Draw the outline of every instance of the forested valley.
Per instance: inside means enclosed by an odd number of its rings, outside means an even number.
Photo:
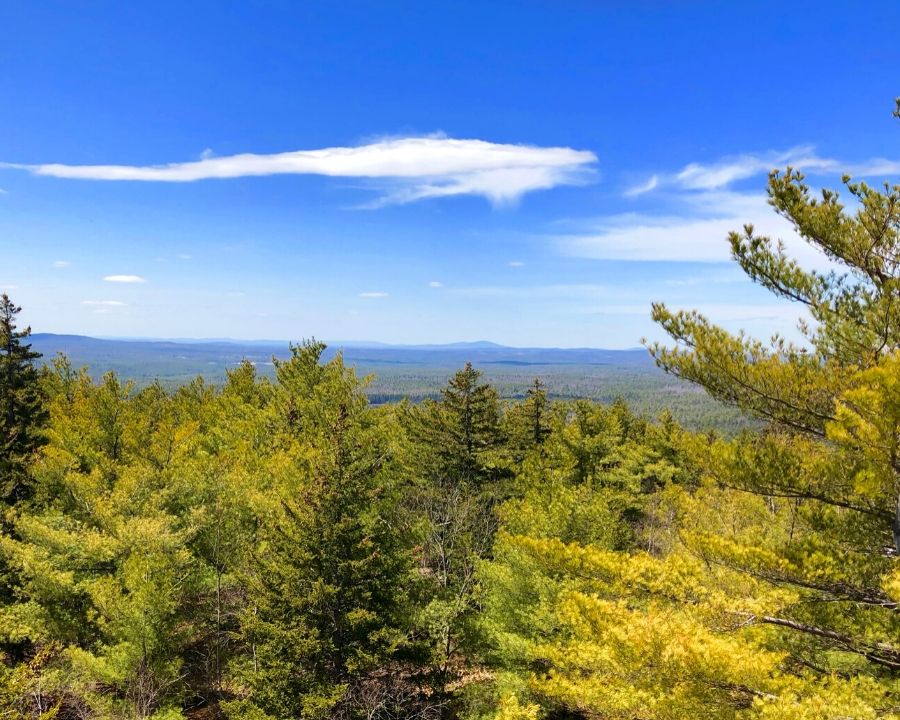
[[[776,238],[759,237],[749,226],[729,238],[735,260],[755,282],[808,310],[805,343],[762,342],[718,328],[699,314],[654,306],[653,314],[673,343],[648,346],[658,365],[765,423],[732,437],[683,429],[668,414],[643,418],[624,404],[551,400],[538,380],[522,401],[505,402],[470,364],[452,376],[438,399],[370,406],[363,379],[314,340],[297,344],[269,380],[244,363],[219,386],[198,379],[171,391],[157,384],[138,389],[110,373],[98,382],[61,356],[42,370],[8,296],[0,303],[0,650],[0,719],[149,718],[580,720],[900,718],[900,186],[876,188],[847,181],[850,209],[831,191],[817,197],[791,169],[770,176],[769,202],[834,263],[834,273],[810,272],[791,260]]]

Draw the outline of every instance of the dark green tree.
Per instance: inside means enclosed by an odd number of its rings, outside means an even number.
[[[503,495],[508,472],[501,453],[503,439],[499,398],[495,389],[482,381],[482,374],[468,362],[465,367],[453,375],[441,393],[440,401],[429,401],[409,410],[405,417],[411,443],[408,461],[413,481],[407,501],[414,516],[420,518],[423,531],[421,546],[423,571],[430,584],[429,601],[423,612],[423,620],[432,648],[432,666],[437,680],[439,696],[453,686],[465,672],[467,652],[474,647],[472,621],[475,608],[475,569],[480,559],[488,557],[496,528],[495,505]]]
[[[509,404],[505,409],[502,425],[506,441],[505,445],[510,455],[509,461],[515,465],[522,461],[526,453],[534,448],[542,446],[552,431],[552,407],[544,384],[539,378],[535,378],[532,385],[526,392],[524,401]]]
[[[479,488],[496,477],[496,472],[491,466],[491,454],[502,443],[500,404],[496,389],[482,381],[482,374],[468,362],[463,369],[455,373],[441,392],[441,401],[427,401],[417,413],[416,421],[411,426],[412,433],[421,443],[433,449],[439,466],[436,471],[455,482]]]
[[[409,613],[407,599],[413,573],[410,553],[403,545],[404,534],[390,520],[391,466],[384,436],[368,408],[353,372],[345,368],[339,357],[324,365],[319,362],[324,345],[309,343],[293,349],[293,357],[277,366],[279,396],[276,408],[284,453],[272,465],[281,505],[260,530],[261,541],[255,556],[255,568],[247,587],[249,605],[245,625],[246,636],[253,648],[256,669],[251,678],[254,704],[277,718],[373,717],[403,714],[394,704],[412,700],[393,686],[408,673],[398,668],[406,642]]]
[[[44,405],[40,382],[40,374],[35,364],[36,360],[41,357],[26,341],[31,332],[30,327],[17,331],[16,316],[21,311],[4,292],[0,297],[0,496],[7,503],[13,503],[27,496],[29,491],[28,464],[35,451],[45,442],[43,430],[47,420],[47,412]]]

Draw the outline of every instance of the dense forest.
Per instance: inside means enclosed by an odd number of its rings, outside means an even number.
[[[770,175],[769,202],[836,267],[832,273],[810,272],[791,260],[777,239],[758,236],[751,226],[729,236],[734,259],[755,282],[809,311],[803,344],[776,337],[768,344],[723,331],[697,313],[652,309],[673,343],[648,347],[658,365],[763,422],[731,438],[683,429],[668,414],[644,418],[622,402],[552,401],[539,380],[522,400],[505,402],[470,364],[458,371],[436,399],[371,406],[355,372],[313,340],[294,346],[269,380],[244,363],[219,386],[198,379],[171,391],[156,384],[138,389],[110,374],[97,381],[62,357],[41,369],[8,296],[0,304],[0,479],[3,508],[0,548],[0,718],[204,718],[602,720],[900,718],[900,186],[875,188],[846,181],[849,208],[830,190],[815,198],[800,174],[790,169]]]

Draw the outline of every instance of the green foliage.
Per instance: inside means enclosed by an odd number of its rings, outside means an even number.
[[[804,345],[731,335],[698,314],[654,306],[654,316],[676,343],[650,347],[659,366],[758,419],[730,425],[739,435],[698,434],[678,426],[675,410],[649,420],[626,403],[648,409],[646,376],[595,392],[606,404],[577,398],[593,379],[562,374],[526,389],[520,375],[494,373],[495,386],[469,363],[435,393],[439,369],[383,379],[375,390],[315,340],[295,347],[266,374],[245,361],[212,386],[199,378],[175,388],[125,382],[112,373],[96,381],[61,357],[41,377],[7,297],[0,308],[0,435],[6,508],[0,554],[6,593],[0,604],[0,718],[171,718],[189,716],[282,720],[595,719],[687,720],[899,719],[900,703],[900,186],[877,189],[846,181],[853,207],[845,208],[834,191],[814,199],[802,176],[790,169],[769,178],[771,205],[836,265],[833,273],[809,272],[788,257],[783,245],[748,228],[729,237],[735,259],[754,281],[809,311]],[[424,402],[370,407],[366,394],[393,397],[411,389]]]
[[[7,503],[13,503],[27,496],[29,492],[28,465],[33,454],[44,442],[42,431],[47,415],[44,407],[38,372],[35,362],[40,356],[26,341],[31,329],[17,330],[16,317],[20,310],[5,293],[0,295],[0,499]]]
[[[285,450],[272,458],[271,473],[279,478],[273,498],[274,511],[264,519],[248,580],[244,631],[253,648],[252,694],[257,705],[276,717],[320,718],[334,716],[367,717],[373,683],[380,682],[376,674],[397,658],[407,641],[408,625],[407,588],[412,578],[411,557],[403,548],[403,534],[391,526],[388,515],[394,491],[385,438],[367,407],[355,378],[338,359],[319,365],[323,345],[311,343],[295,349],[291,360],[278,363],[273,441]]]

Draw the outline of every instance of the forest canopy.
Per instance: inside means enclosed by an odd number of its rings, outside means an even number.
[[[206,718],[596,720],[900,718],[900,184],[875,188],[846,178],[843,192],[814,194],[799,171],[789,168],[770,174],[768,191],[771,207],[831,262],[828,273],[804,268],[789,256],[782,243],[747,226],[728,237],[734,260],[755,283],[807,310],[803,342],[732,335],[696,312],[674,312],[660,303],[651,312],[673,343],[648,346],[658,365],[765,423],[733,437],[687,431],[666,414],[646,419],[619,402],[553,401],[538,379],[522,401],[504,402],[470,363],[452,376],[438,399],[371,406],[363,392],[366,381],[313,340],[293,346],[270,381],[245,362],[219,387],[197,379],[172,391],[156,384],[139,389],[110,373],[97,382],[62,356],[41,370],[10,298],[0,298],[0,718]]]

